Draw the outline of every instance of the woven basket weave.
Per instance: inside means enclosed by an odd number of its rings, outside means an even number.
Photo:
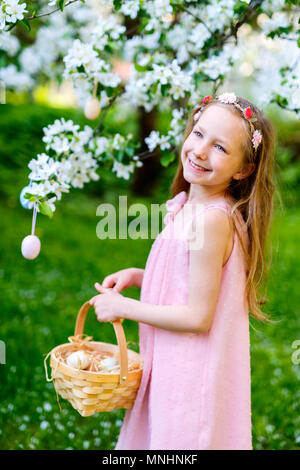
[[[143,360],[141,356],[132,350],[127,349],[126,340],[122,324],[122,320],[112,322],[114,327],[115,332],[119,346],[107,343],[83,340],[83,331],[85,319],[90,306],[88,301],[81,308],[78,314],[74,333],[75,342],[60,345],[56,347],[47,355],[46,360],[50,354],[51,379],[48,378],[46,365],[45,364],[47,381],[53,381],[56,392],[63,398],[69,401],[76,410],[84,417],[93,415],[98,412],[111,411],[115,409],[122,408],[130,409],[133,405],[139,388],[143,370]],[[78,370],[67,365],[62,359],[62,355],[78,349],[82,349],[86,351],[95,351],[107,353],[108,356],[118,356],[120,360],[120,373],[110,373],[96,372],[88,370]],[[128,370],[128,360],[137,364],[136,369],[132,371]]]

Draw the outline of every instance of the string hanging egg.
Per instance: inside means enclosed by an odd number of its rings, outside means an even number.
[[[21,249],[22,254],[25,258],[30,260],[34,259],[38,256],[40,252],[41,244],[39,238],[35,235],[34,234],[36,218],[37,210],[37,203],[34,203],[33,215],[32,228],[31,235],[26,236],[23,240],[22,242]]]

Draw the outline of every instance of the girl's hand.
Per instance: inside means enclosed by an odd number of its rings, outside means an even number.
[[[128,269],[121,270],[105,277],[101,285],[105,288],[113,288],[113,290],[119,292],[123,290],[132,286],[141,287],[143,276],[144,270],[137,268],[126,268]]]
[[[95,288],[102,294],[92,297],[89,302],[93,306],[99,322],[112,322],[122,318],[122,313],[124,309],[124,297],[112,289],[103,287],[99,283],[95,283]]]

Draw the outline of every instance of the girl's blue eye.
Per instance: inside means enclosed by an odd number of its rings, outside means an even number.
[[[218,148],[219,146],[220,148],[223,152],[227,152],[225,150],[221,145],[217,144]],[[201,137],[202,135],[200,131],[196,131],[193,133],[198,134],[200,134]]]

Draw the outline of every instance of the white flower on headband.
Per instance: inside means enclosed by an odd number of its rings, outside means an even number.
[[[253,136],[252,139],[253,146],[256,150],[262,140],[262,135],[260,131],[259,130],[255,130],[252,135]]]
[[[235,94],[233,93],[223,93],[217,98],[223,103],[235,103],[235,102],[237,98]]]

